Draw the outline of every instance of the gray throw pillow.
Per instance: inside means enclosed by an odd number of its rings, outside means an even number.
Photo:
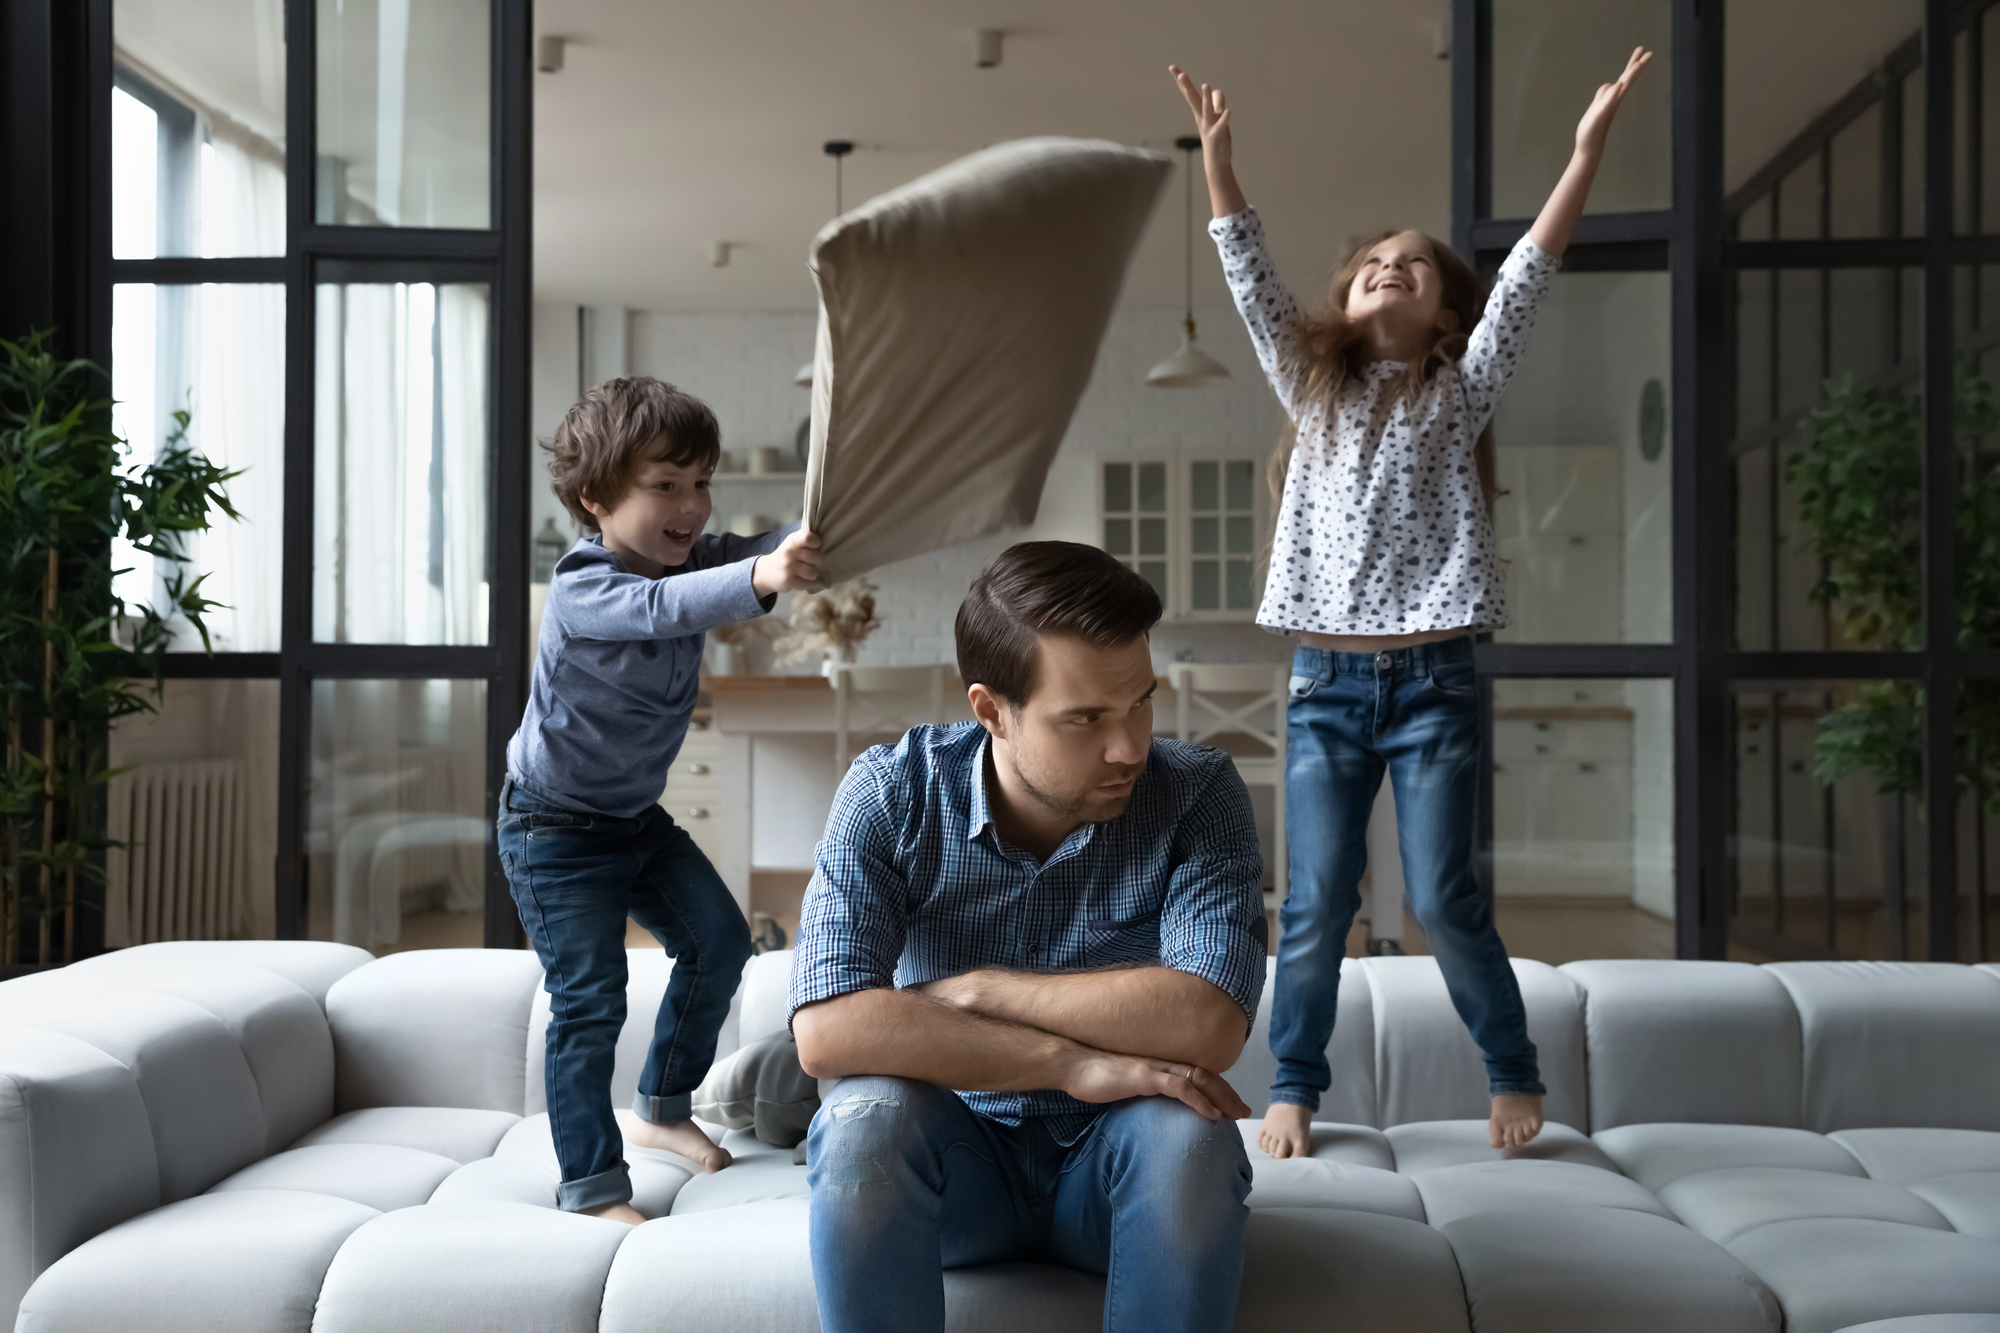
[[[819,1082],[803,1073],[792,1034],[785,1032],[757,1041],[716,1062],[693,1095],[693,1115],[732,1129],[750,1128],[759,1140],[773,1146],[791,1148],[803,1141],[821,1099]]]

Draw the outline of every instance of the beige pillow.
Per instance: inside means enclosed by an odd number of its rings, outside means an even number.
[[[809,262],[821,294],[804,517],[823,540],[823,572],[830,581],[1034,521],[1048,469],[1090,375],[1129,260],[1171,164],[1158,155],[1104,141],[1042,138],[1006,143],[974,154],[877,198],[828,224],[812,244]]]
[[[804,1139],[820,1102],[820,1083],[803,1072],[792,1035],[786,1031],[757,1041],[716,1062],[693,1095],[692,1113],[697,1118],[734,1129],[750,1128],[759,1140],[777,1147],[793,1147]]]

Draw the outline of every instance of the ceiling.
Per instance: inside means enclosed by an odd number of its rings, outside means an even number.
[[[1240,178],[1269,221],[1278,265],[1296,289],[1315,286],[1347,238],[1397,224],[1439,233],[1449,229],[1448,63],[1433,56],[1432,22],[1445,16],[1444,0],[1261,0],[1223,4],[1170,0],[593,0],[539,0],[538,31],[568,38],[565,70],[536,77],[535,281],[539,299],[682,311],[812,309],[816,297],[804,264],[808,242],[833,212],[833,171],[821,142],[842,137],[859,145],[845,165],[849,206],[987,144],[1035,134],[1099,137],[1166,150],[1191,120],[1164,67],[1171,61],[1228,90],[1235,113]],[[1178,305],[1183,281],[1182,181],[1173,177],[1128,277],[1127,304]],[[987,26],[1007,33],[1001,66],[976,69],[972,34]],[[1215,262],[1196,253],[1197,301],[1227,300]],[[712,241],[734,243],[728,267],[709,266]],[[1197,182],[1197,226],[1208,213]]]
[[[1349,238],[1394,225],[1442,234],[1449,228],[1449,63],[1435,56],[1446,0],[1091,0],[538,0],[538,31],[567,38],[566,69],[536,78],[535,279],[538,299],[677,311],[810,310],[816,298],[803,262],[809,240],[833,212],[833,166],[819,145],[835,137],[858,143],[845,168],[849,206],[982,146],[1030,134],[1096,136],[1168,151],[1190,120],[1164,69],[1172,61],[1227,90],[1234,108],[1240,178],[1266,220],[1278,268],[1294,291],[1314,290]],[[1729,6],[1727,178],[1739,181],[1920,22],[1921,0],[1737,0]],[[1568,66],[1602,60],[1615,41],[1582,41],[1576,27],[1594,17],[1649,37],[1666,0],[1513,0],[1510,19],[1562,77],[1541,76],[1547,132],[1564,141],[1594,73]],[[1181,176],[1174,176],[1128,274],[1126,305],[1178,305],[1183,281]],[[1226,301],[1218,269],[1196,236],[1196,301]],[[1006,33],[1002,65],[975,69],[972,34],[988,26]],[[1626,151],[1657,157],[1667,141],[1634,116]],[[729,265],[710,266],[712,242],[733,243]],[[1662,108],[1670,76],[1663,59],[1652,75]],[[1197,224],[1208,211],[1196,182]]]

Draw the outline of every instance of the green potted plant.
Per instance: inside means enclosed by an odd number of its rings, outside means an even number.
[[[202,615],[216,604],[201,596],[202,577],[187,578],[184,534],[209,528],[212,513],[237,518],[223,486],[235,473],[218,467],[188,446],[186,412],[150,462],[137,462],[113,431],[103,371],[87,361],[58,359],[48,350],[46,333],[16,343],[0,340],[0,687],[5,709],[4,769],[0,769],[0,965],[13,966],[27,956],[43,967],[52,962],[52,924],[62,921],[61,960],[72,960],[79,885],[99,884],[101,852],[108,844],[101,817],[110,725],[120,717],[153,710],[163,688],[162,667],[174,616],[183,617],[209,642]],[[126,537],[138,551],[182,567],[165,582],[168,606],[127,605],[115,591],[111,543]]]
[[[1922,648],[1922,402],[1901,389],[1867,387],[1843,376],[1827,382],[1822,399],[1800,426],[1800,448],[1786,463],[1786,476],[1799,495],[1800,516],[1823,567],[1810,599],[1837,615],[1842,635],[1855,648],[1912,651]],[[2000,457],[1980,445],[2000,432],[2000,411],[1992,385],[1969,358],[1956,367],[1954,412],[1959,491],[1955,515],[1956,640],[1964,648],[2000,646]],[[1907,796],[1921,791],[1924,689],[1913,680],[1869,681],[1818,721],[1813,771],[1826,784],[1864,772],[1884,795]],[[1957,785],[1984,809],[2000,812],[2000,690],[1980,681],[1963,688],[1958,701]]]

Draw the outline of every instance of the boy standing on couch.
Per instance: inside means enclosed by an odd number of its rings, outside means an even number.
[[[569,410],[550,447],[553,490],[576,520],[593,531],[558,561],[542,620],[528,706],[508,749],[508,776],[500,797],[498,847],[521,918],[545,969],[551,1009],[544,1073],[552,1136],[561,1167],[560,1208],[638,1225],[622,1143],[675,1152],[714,1172],[732,1160],[691,1121],[691,1094],[705,1075],[752,943],[743,916],[707,857],[657,803],[695,705],[705,630],[768,612],[781,591],[818,588],[819,539],[794,527],[750,537],[701,534],[711,512],[709,481],[720,455],[718,422],[706,404],[656,379],[637,377],[599,384]],[[626,916],[656,936],[675,962],[632,1107],[641,1124],[622,1136],[609,1093],[617,1040],[626,1016]]]

